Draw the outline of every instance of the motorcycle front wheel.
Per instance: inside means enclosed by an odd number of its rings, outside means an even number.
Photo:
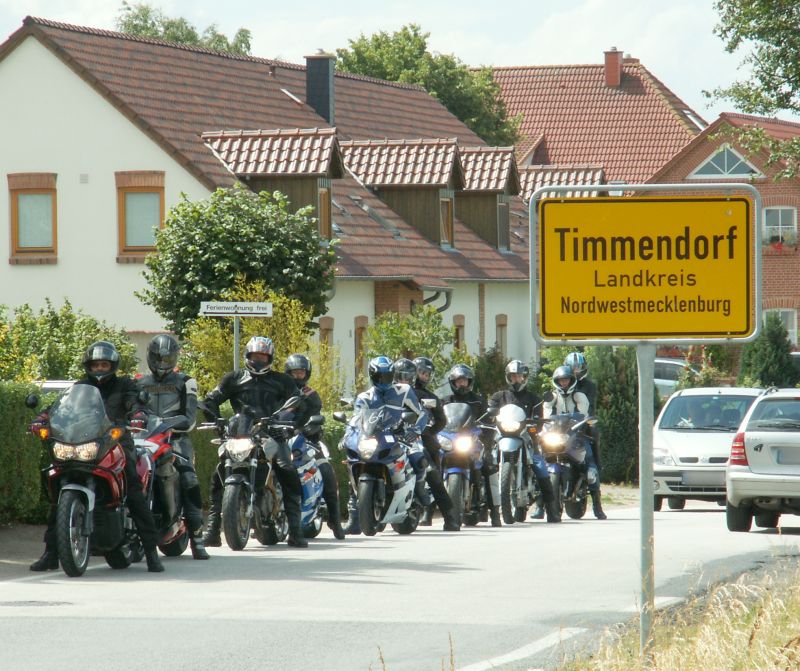
[[[227,545],[234,551],[240,551],[247,545],[251,523],[251,517],[248,513],[249,503],[249,495],[246,488],[242,484],[234,483],[225,486],[222,505],[222,511],[223,529]]]
[[[90,537],[83,535],[85,519],[89,512],[85,501],[82,495],[76,491],[67,490],[63,492],[58,502],[56,530],[58,553],[59,560],[63,570],[69,577],[79,577],[87,570],[90,553]]]
[[[310,523],[306,525],[303,529],[303,534],[305,538],[316,538],[320,533],[322,528],[323,522],[322,516],[320,514],[316,514],[312,519]]]
[[[105,554],[104,556],[107,563],[112,569],[126,569],[133,563],[134,553],[129,544],[125,543],[120,547]]]
[[[465,500],[465,479],[462,473],[451,473],[448,477],[446,484],[446,488],[453,505],[452,511],[456,524],[461,524],[464,516]]]
[[[514,524],[515,520],[515,511],[512,499],[512,493],[516,486],[516,465],[508,461],[504,461],[502,465],[500,484],[501,511],[504,524],[509,525]]]
[[[420,506],[416,502],[412,502],[406,518],[400,523],[392,523],[391,525],[393,530],[400,535],[410,535],[416,530],[419,522],[421,510]]]
[[[584,496],[578,501],[565,501],[565,509],[568,516],[573,519],[582,519],[586,513],[588,497]]]
[[[564,508],[564,504],[562,486],[560,474],[556,472],[555,473],[551,472],[549,475],[554,494],[555,505],[559,512],[563,513]]]
[[[382,511],[375,497],[375,482],[370,480],[358,482],[358,507],[359,521],[362,533],[367,536],[373,536],[377,533],[380,520],[382,516]]]

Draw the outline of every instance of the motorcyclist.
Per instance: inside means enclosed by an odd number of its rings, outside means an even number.
[[[473,421],[477,422],[483,418],[487,411],[487,402],[483,396],[473,391],[474,381],[474,374],[471,368],[465,364],[455,364],[448,373],[448,382],[452,393],[442,399],[443,405],[454,402],[467,403],[471,407]],[[481,438],[484,446],[482,474],[485,480],[491,523],[494,528],[502,526],[500,511],[500,497],[499,470],[493,454],[493,447],[491,434],[487,433]]]
[[[512,404],[524,409],[527,419],[541,418],[542,412],[542,401],[535,393],[527,389],[527,384],[530,371],[528,366],[520,360],[512,360],[505,366],[505,379],[508,384],[508,388],[495,392],[490,398],[488,404],[490,410],[498,410],[505,405]],[[544,507],[548,512],[548,522],[560,522],[560,511],[555,505],[555,495],[549,475],[546,462],[541,453],[536,452],[531,454],[532,467],[540,489],[543,507],[538,503],[531,518],[541,520],[544,516]]]
[[[271,369],[274,353],[274,345],[270,337],[254,336],[247,343],[245,349],[245,369],[227,373],[216,387],[204,399],[207,414],[212,417],[220,417],[220,406],[228,400],[237,414],[245,409],[252,409],[260,417],[272,416],[289,398],[299,395],[293,378],[285,374]],[[293,465],[285,429],[275,427],[268,429],[269,435],[278,443],[278,450],[273,462],[276,477],[281,487],[289,529],[287,544],[294,547],[305,548],[308,544],[303,535],[301,521],[301,498],[302,488],[299,476]],[[211,501],[204,540],[206,546],[219,546],[221,542],[220,535],[223,486],[220,468],[215,469],[211,482]],[[268,469],[261,463],[256,472],[258,494],[263,493]]]
[[[585,355],[579,352],[572,352],[565,357],[564,364],[572,367],[577,381],[576,390],[585,394],[589,402],[589,414],[597,414],[597,386],[588,376],[588,367]],[[599,424],[594,424],[587,427],[586,431],[592,440],[592,451],[598,471],[598,493],[597,497],[598,505],[601,497],[600,493],[602,466],[601,462],[600,437]],[[606,515],[599,509],[602,520]],[[598,508],[594,512],[597,517]]]
[[[323,482],[323,496],[328,512],[328,525],[338,540],[344,539],[345,535],[341,523],[338,486],[334,470],[328,460],[328,455],[324,453],[319,444],[322,431],[322,427],[316,427],[314,431],[305,430],[305,435],[308,439],[309,443],[315,450],[315,457]],[[304,426],[311,416],[320,414],[322,409],[322,402],[318,393],[308,385],[312,370],[312,364],[306,356],[301,354],[292,354],[287,359],[284,366],[284,372],[293,378],[303,402],[294,410],[295,422],[300,427]]]
[[[125,427],[130,419],[131,425],[141,425],[145,418],[139,399],[139,389],[135,381],[127,376],[117,375],[120,361],[119,353],[111,342],[97,340],[86,349],[82,361],[86,375],[75,383],[93,385],[100,391],[109,420],[117,426]],[[126,429],[119,441],[125,456],[125,475],[127,487],[126,502],[142,543],[149,572],[163,572],[164,568],[158,556],[157,543],[157,531],[153,517],[146,500],[136,470],[136,460],[133,441],[130,434]],[[55,525],[57,508],[56,502],[51,502],[46,531],[44,536],[45,550],[41,557],[29,567],[33,571],[44,571],[58,568]],[[31,427],[33,431],[47,423],[46,411],[37,417]]]
[[[378,356],[369,361],[368,373],[373,386],[357,396],[353,403],[354,413],[346,429],[343,443],[358,429],[358,417],[363,410],[386,407],[399,421],[403,412],[410,411],[418,416],[414,424],[406,426],[403,442],[410,446],[409,458],[416,475],[415,495],[426,506],[429,502],[424,482],[428,464],[423,449],[416,451],[412,447],[419,442],[420,437],[428,422],[428,414],[419,403],[414,391],[408,384],[394,383],[394,372],[391,359],[385,356]],[[351,491],[348,507],[349,522],[345,533],[354,535],[362,533],[358,519],[358,505],[356,493]]]
[[[545,400],[543,407],[543,418],[548,418],[554,414],[572,413],[576,412],[588,416],[590,407],[587,396],[576,389],[577,380],[570,366],[560,366],[553,372],[552,383],[555,393],[551,393],[549,398]],[[602,508],[600,498],[599,477],[591,446],[591,441],[587,440],[585,465],[588,471],[589,489],[592,499],[594,516],[600,520],[608,519]],[[592,478],[592,468],[594,473]]]
[[[426,481],[435,501],[442,513],[444,520],[443,530],[448,531],[460,531],[460,525],[453,513],[453,505],[443,482],[439,462],[439,446],[435,436],[445,425],[446,421],[440,401],[434,393],[426,388],[434,369],[432,360],[426,357],[418,357],[412,361],[405,358],[398,359],[393,365],[395,382],[409,384],[413,388],[417,398],[430,415],[429,423],[422,433],[421,438],[429,466],[426,476]],[[426,507],[420,522],[421,526],[430,526],[432,522],[433,504]]]
[[[147,411],[160,418],[182,418],[182,422],[173,428],[174,435],[172,443],[173,450],[176,454],[175,467],[179,474],[184,513],[188,527],[192,555],[194,559],[205,560],[210,558],[203,544],[203,528],[202,497],[198,479],[194,467],[194,450],[188,433],[196,424],[197,400],[197,383],[194,378],[176,370],[181,345],[171,336],[164,334],[154,337],[148,345],[147,362],[151,374],[138,379],[139,387],[148,393]]]

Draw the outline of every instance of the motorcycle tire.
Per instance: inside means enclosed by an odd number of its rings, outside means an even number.
[[[375,500],[375,494],[374,481],[370,480],[358,482],[358,509],[359,521],[362,533],[366,536],[373,536],[377,533],[382,513]]]
[[[565,501],[565,510],[568,516],[573,519],[580,519],[584,517],[587,509],[587,498],[585,497],[578,501]]]
[[[515,522],[523,522],[527,519],[528,507],[517,507],[514,511],[514,518]]]
[[[564,509],[563,491],[562,490],[561,477],[559,473],[550,473],[549,476],[554,494],[555,504],[560,513],[563,513]]]
[[[133,562],[133,551],[127,542],[120,547],[105,554],[104,556],[107,563],[112,569],[127,569]]]
[[[316,538],[320,533],[322,529],[323,523],[323,517],[319,514],[312,519],[310,523],[306,525],[303,529],[303,534],[305,538]]]
[[[465,488],[466,482],[462,473],[453,473],[449,475],[446,484],[447,491],[453,506],[452,511],[455,523],[460,524],[464,518],[465,498]]]
[[[82,534],[85,518],[89,513],[86,503],[82,495],[76,491],[68,490],[61,493],[57,507],[56,532],[59,561],[64,572],[71,577],[79,577],[85,572],[88,565],[90,554],[90,538]]]
[[[417,529],[422,510],[421,506],[415,502],[411,503],[406,519],[399,523],[392,523],[391,525],[393,530],[400,535],[410,535]]]
[[[171,557],[177,557],[182,555],[186,550],[189,544],[189,537],[188,532],[184,531],[184,532],[167,544],[159,544],[158,547],[161,552],[166,556]]]
[[[226,542],[230,549],[237,551],[243,550],[248,541],[251,523],[251,516],[247,514],[249,503],[249,497],[245,487],[237,483],[225,485],[222,506],[222,524]]]
[[[505,525],[512,525],[516,521],[515,512],[515,508],[512,501],[512,492],[515,488],[516,482],[516,465],[506,460],[502,465],[500,481],[500,491],[502,520]]]

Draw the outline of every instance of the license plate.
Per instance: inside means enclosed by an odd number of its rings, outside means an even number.
[[[706,472],[700,471],[689,471],[682,474],[682,484],[690,486],[720,486],[725,485],[725,471],[710,471]]]

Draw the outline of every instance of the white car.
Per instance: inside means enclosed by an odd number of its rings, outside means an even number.
[[[727,488],[726,516],[728,529],[732,531],[745,532],[750,530],[754,518],[757,527],[775,528],[782,513],[800,515],[800,389],[772,389],[767,391],[754,402],[747,414],[732,444],[726,478]]]
[[[656,358],[654,364],[654,383],[661,398],[665,398],[674,392],[677,386],[679,379],[686,369],[689,369],[694,376],[698,372],[682,359]]]
[[[653,429],[654,473],[654,510],[660,510],[665,497],[670,510],[684,509],[687,499],[715,501],[722,505],[725,501],[725,472],[734,436],[747,410],[763,390],[755,388],[716,387],[712,388],[691,388],[678,391],[671,395],[660,412]]]

